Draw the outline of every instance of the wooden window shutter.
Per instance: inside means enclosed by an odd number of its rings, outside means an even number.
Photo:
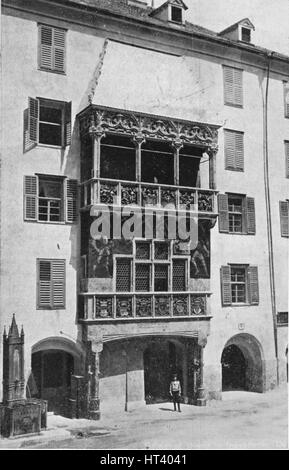
[[[34,220],[34,221],[38,220],[38,176],[24,176],[24,220]]]
[[[229,225],[228,204],[228,195],[224,194],[219,194],[218,197],[218,201],[219,221],[219,232],[229,233]]]
[[[254,198],[250,197],[246,197],[246,221],[247,233],[251,235],[255,235],[256,231],[256,227],[255,210],[255,202]]]
[[[30,142],[36,144],[38,143],[39,125],[39,100],[34,98],[29,97],[28,100],[28,134]]]
[[[222,265],[220,274],[221,276],[221,283],[222,301],[222,305],[224,306],[232,305],[231,281],[231,273],[230,266],[223,266]]]
[[[258,267],[256,266],[249,266],[247,273],[248,285],[248,291],[249,303],[253,305],[258,305],[259,303],[259,296],[258,275]]]
[[[289,80],[288,82],[284,82],[284,101],[285,117],[289,117]]]
[[[52,260],[52,305],[54,309],[61,308],[65,308],[65,260]]]
[[[285,141],[285,156],[286,172],[286,177],[289,178],[289,141]]]
[[[231,170],[235,170],[244,171],[244,137],[243,133],[229,130],[224,130],[225,160],[225,169]]]
[[[52,286],[51,281],[52,277],[51,268],[51,261],[47,260],[38,260],[38,308],[48,308],[52,307]]]
[[[289,202],[287,201],[281,201],[279,202],[280,216],[280,220],[281,236],[284,237],[288,237],[289,235]]]
[[[67,223],[72,223],[76,221],[77,217],[77,202],[78,184],[77,180],[70,179],[66,179],[65,184],[65,219]]]
[[[224,94],[225,104],[230,104],[239,106],[243,106],[243,85],[242,80],[243,76],[242,74],[242,70],[231,67],[223,66],[224,76]]]
[[[66,104],[65,102],[64,117],[64,145],[67,146],[71,144],[71,102],[67,102]]]
[[[55,28],[53,28],[53,68],[55,71],[64,72],[65,70],[65,45],[66,31],[61,29]]]
[[[224,66],[223,70],[224,80],[224,96],[225,104],[234,104],[234,79],[233,68]]]
[[[43,68],[51,70],[53,67],[53,29],[51,26],[41,25],[39,30],[40,36],[40,67]]]

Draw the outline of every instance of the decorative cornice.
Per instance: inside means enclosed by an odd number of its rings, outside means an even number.
[[[167,117],[155,116],[147,114],[91,105],[78,115],[80,127],[80,132],[81,136],[88,134],[99,134],[107,132],[123,135],[131,136],[135,141],[140,134],[145,138],[169,141],[177,145],[190,144],[217,150],[218,130],[220,126],[175,119]]]

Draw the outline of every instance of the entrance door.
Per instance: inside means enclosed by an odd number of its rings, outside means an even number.
[[[70,386],[71,376],[74,366],[73,361],[73,357],[69,354],[63,351],[57,350],[48,350],[32,354],[32,370],[36,386],[35,394],[33,395],[43,399],[48,400],[48,410],[53,411],[58,414],[65,414],[68,400],[70,393]]]
[[[230,345],[224,349],[221,360],[222,366],[222,391],[237,390],[246,390],[246,361],[244,356],[240,348],[235,345]]]
[[[145,399],[147,404],[154,403],[159,403],[168,401],[169,397],[169,385],[172,378],[172,375],[176,373],[181,380],[182,376],[182,372],[178,367],[177,362],[177,353],[175,345],[173,342],[165,341],[157,341],[151,344],[144,352],[144,371],[145,393]]]

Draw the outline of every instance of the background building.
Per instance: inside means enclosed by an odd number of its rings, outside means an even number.
[[[127,408],[165,398],[172,371],[181,377],[185,400],[202,406],[206,398],[220,398],[222,389],[244,389],[263,392],[286,380],[288,293],[289,57],[255,45],[255,25],[246,17],[216,33],[187,21],[188,7],[180,0],[166,2],[153,8],[145,2],[134,0],[38,1],[4,0],[2,13],[3,61],[0,260],[1,266],[1,328],[10,323],[13,312],[25,331],[25,359],[27,392],[47,398],[51,409],[62,413],[75,390],[71,375],[83,375],[83,388],[90,416],[98,417],[100,400],[102,411],[116,407]],[[194,206],[198,214],[198,244],[194,246],[157,236],[148,237],[141,233],[135,240],[125,241],[120,238],[92,240],[89,229],[95,217],[90,214],[91,205],[108,204],[115,215],[121,206],[132,204],[140,208],[149,203],[154,214],[166,204],[166,224],[175,211]]]

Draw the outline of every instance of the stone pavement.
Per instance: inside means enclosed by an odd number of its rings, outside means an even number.
[[[185,443],[187,433],[195,433],[190,427],[190,423],[194,423],[194,429],[198,425],[209,439],[210,432],[212,445],[223,445],[216,441],[225,433],[229,438],[235,433],[235,443],[242,443],[242,435],[249,441],[254,431],[259,433],[259,442],[270,445],[270,439],[271,430],[280,436],[280,443],[276,443],[277,448],[286,446],[287,424],[287,387],[283,387],[263,394],[239,391],[223,393],[223,401],[209,401],[206,407],[199,407],[187,405],[182,405],[182,413],[172,412],[172,403],[165,403],[150,405],[131,411],[115,411],[108,413],[104,413],[99,421],[69,419],[51,414],[48,415],[48,428],[39,435],[22,437],[10,439],[0,439],[0,449],[24,449],[61,447],[62,443],[65,448],[85,448],[93,443],[94,438],[97,439],[98,448],[104,448],[112,442],[114,448],[119,448],[119,437],[125,440],[128,435],[128,441],[122,440],[123,448],[143,448],[133,446],[140,445],[145,428],[150,436],[150,442],[146,443],[151,449],[159,442],[160,448],[165,448],[163,441],[165,439],[170,449],[174,448],[165,435],[166,430],[176,423],[179,435],[184,434],[182,442],[184,446],[175,448],[192,448],[190,442]],[[162,440],[158,441],[159,432],[164,435]],[[204,443],[200,442],[197,447],[202,448]],[[236,432],[236,422],[240,428]],[[133,443],[131,439],[132,435],[136,439]],[[272,429],[273,423],[276,429]]]

